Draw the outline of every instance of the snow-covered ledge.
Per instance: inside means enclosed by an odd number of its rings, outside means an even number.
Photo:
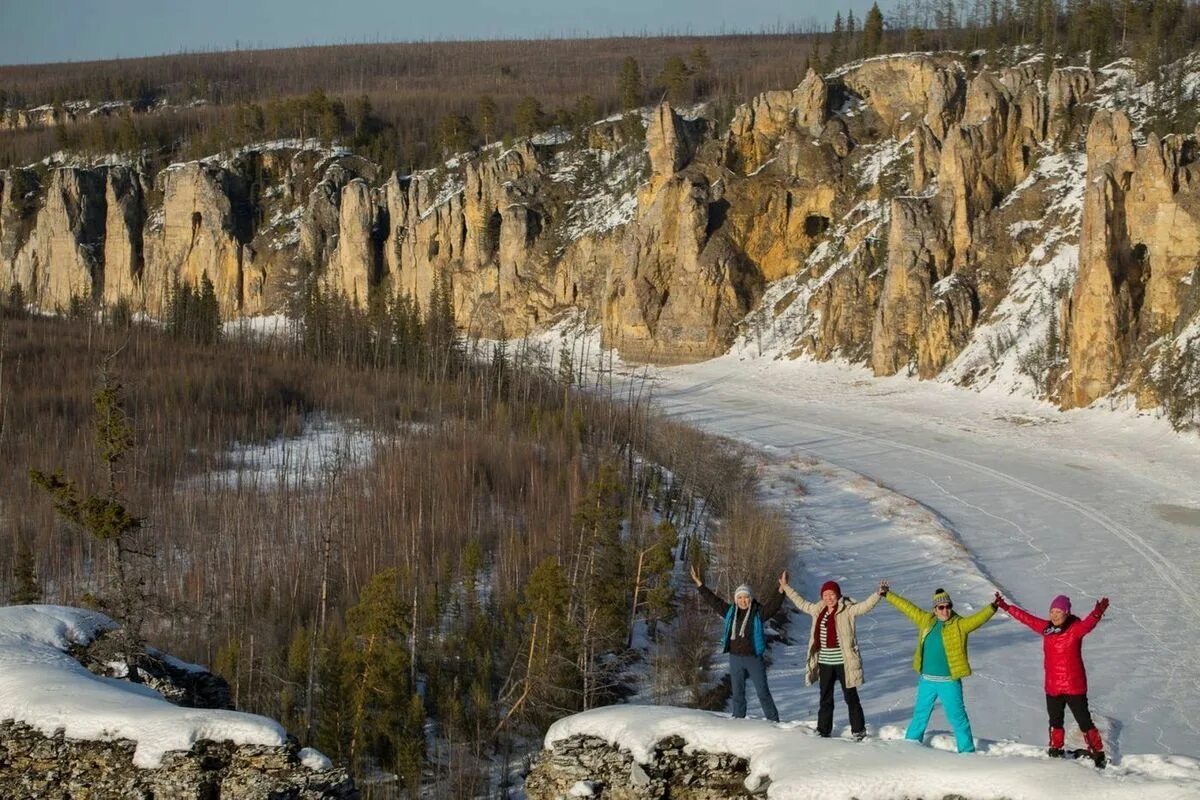
[[[262,716],[225,710],[188,708],[168,702],[160,693],[145,685],[93,674],[71,655],[117,625],[96,611],[59,606],[35,605],[0,608],[0,795],[21,796],[34,791],[45,797],[67,796],[66,780],[94,789],[102,785],[177,790],[239,786],[240,796],[268,796],[283,786],[297,790],[288,797],[355,797],[352,782],[319,753],[299,750],[279,723]]]
[[[1086,764],[1047,759],[1041,747],[1009,742],[980,742],[980,753],[966,755],[904,741],[899,730],[885,727],[882,737],[858,743],[848,739],[820,739],[808,723],[773,724],[760,720],[736,720],[714,712],[658,706],[612,706],[580,713],[556,722],[545,735],[545,751],[527,782],[528,800],[557,800],[562,797],[589,797],[637,800],[665,797],[660,781],[670,782],[669,797],[688,787],[688,798],[765,797],[775,800],[815,799],[895,800],[908,797],[1029,800],[1051,797],[1087,797],[1091,800],[1175,800],[1200,797],[1200,767],[1193,758],[1165,756],[1126,756],[1121,763],[1101,772]],[[724,755],[742,783],[737,794],[711,792],[697,785],[697,774],[690,761],[681,772],[674,764],[664,764],[662,742],[682,741],[682,753],[709,759]],[[594,743],[603,743],[614,756],[605,760]],[[588,774],[589,768],[604,770],[605,774]]]

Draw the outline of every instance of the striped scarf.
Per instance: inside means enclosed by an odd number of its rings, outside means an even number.
[[[835,619],[835,613],[829,613],[828,609],[822,609],[817,622],[820,649],[818,655],[818,663],[830,665],[837,665],[845,663],[838,641]]]

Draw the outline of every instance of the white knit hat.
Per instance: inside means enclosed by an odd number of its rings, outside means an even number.
[[[748,584],[742,584],[737,587],[734,593],[735,598],[742,595],[746,595],[748,597],[752,597],[753,595],[751,588]]]

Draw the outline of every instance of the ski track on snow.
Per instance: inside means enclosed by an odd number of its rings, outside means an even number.
[[[1200,601],[1195,592],[1184,588],[1182,574],[1144,538],[1114,521],[1106,515],[1080,502],[1055,492],[1039,487],[990,467],[940,452],[901,442],[882,436],[867,436],[843,429],[805,421],[798,423],[816,430],[866,442],[885,442],[893,447],[922,455],[976,471],[1014,487],[1067,507],[1098,524],[1136,551],[1151,567],[1159,577],[1176,591],[1188,606],[1194,616],[1200,621]]]

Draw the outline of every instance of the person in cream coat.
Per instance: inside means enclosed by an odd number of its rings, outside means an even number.
[[[820,683],[820,699],[817,733],[824,738],[832,734],[835,684],[840,684],[847,707],[853,738],[861,741],[866,735],[865,719],[857,688],[866,681],[856,637],[856,618],[874,609],[882,597],[883,586],[864,601],[856,603],[842,595],[839,584],[831,579],[821,586],[820,602],[812,602],[799,595],[788,583],[786,570],[780,577],[780,588],[798,609],[812,617],[807,656],[806,684]]]

